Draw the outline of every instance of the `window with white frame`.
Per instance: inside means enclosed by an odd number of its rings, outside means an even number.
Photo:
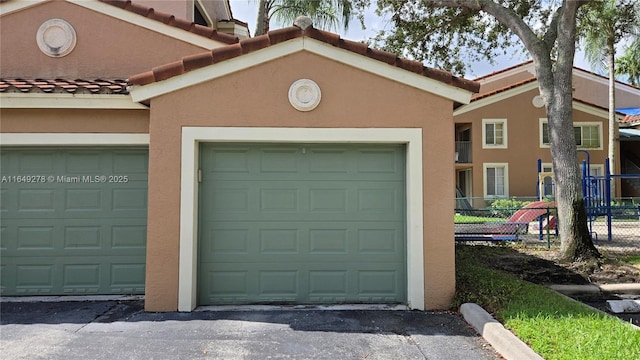
[[[592,176],[604,176],[604,165],[602,164],[592,164],[590,165],[589,166],[589,175]]]
[[[598,122],[574,122],[574,134],[577,148],[584,149],[595,149],[602,150],[602,124]],[[540,147],[549,147],[550,143],[549,136],[548,119],[540,119]]]
[[[482,119],[482,126],[483,148],[507,148],[507,119]]]
[[[484,188],[484,193],[485,197],[508,197],[508,163],[484,163],[483,166]]]

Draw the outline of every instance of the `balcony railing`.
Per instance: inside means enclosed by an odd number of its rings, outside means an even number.
[[[471,141],[455,141],[456,149],[456,154],[455,163],[472,163],[472,152]]]

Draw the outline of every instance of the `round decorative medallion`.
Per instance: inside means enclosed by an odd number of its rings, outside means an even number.
[[[296,109],[300,111],[310,111],[316,108],[320,102],[321,98],[321,92],[319,86],[313,81],[309,79],[301,79],[294,82],[290,87],[288,95],[291,105]]]
[[[38,30],[36,37],[37,44],[43,53],[51,57],[62,57],[70,53],[74,48],[76,44],[76,33],[74,29],[67,21],[60,19],[50,19],[43,23]]]
[[[537,108],[541,108],[545,105],[544,102],[543,98],[539,95],[537,95],[533,97],[532,102],[533,106]]]

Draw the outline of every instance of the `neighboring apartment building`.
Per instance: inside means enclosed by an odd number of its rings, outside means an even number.
[[[480,92],[473,97],[470,104],[457,109],[454,113],[456,150],[456,184],[466,198],[475,198],[474,207],[486,207],[485,199],[512,197],[536,197],[538,193],[538,176],[537,161],[541,158],[544,172],[551,172],[551,161],[547,131],[546,111],[539,93],[533,62],[529,61],[488,75],[477,79],[481,84]],[[608,81],[605,77],[574,67],[574,97],[573,104],[574,128],[580,160],[585,160],[588,152],[591,163],[591,174],[603,175],[608,145]],[[639,107],[640,103],[640,89],[617,81],[616,86],[617,108]],[[615,168],[621,169],[620,164],[631,162],[637,166],[638,152],[627,145],[629,141],[616,146],[619,150]],[[640,196],[626,185],[617,188],[617,196]],[[545,195],[553,195],[553,186],[548,185],[542,189]],[[617,112],[618,121],[624,119],[624,113]],[[626,165],[621,170],[625,171],[631,167]]]
[[[1,296],[112,294],[144,293],[147,311],[190,311],[198,305],[263,303],[320,304],[351,303],[403,303],[414,309],[447,309],[455,292],[454,230],[452,212],[454,138],[450,135],[454,109],[469,102],[479,84],[452,75],[310,26],[304,17],[294,25],[245,40],[222,32],[221,22],[232,21],[227,1],[171,1],[77,0],[9,1],[0,2],[0,150],[2,157],[0,279]],[[218,29],[193,23],[208,16]],[[183,5],[162,11],[141,4],[156,6]],[[174,11],[187,19],[164,12]]]

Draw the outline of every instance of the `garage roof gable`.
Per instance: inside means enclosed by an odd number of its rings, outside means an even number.
[[[369,48],[366,44],[342,39],[336,34],[309,27],[305,29],[295,26],[271,31],[267,34],[243,40],[236,44],[230,45],[195,55],[185,57],[175,62],[154,68],[150,71],[131,76],[129,80],[132,85],[131,94],[134,101],[140,102],[184,88],[202,83],[298,52],[306,51],[434,94],[451,100],[460,104],[469,103],[472,94],[478,91],[479,83],[454,76],[449,72],[426,67],[421,62],[403,59],[392,53]],[[215,66],[215,72],[210,68]]]

